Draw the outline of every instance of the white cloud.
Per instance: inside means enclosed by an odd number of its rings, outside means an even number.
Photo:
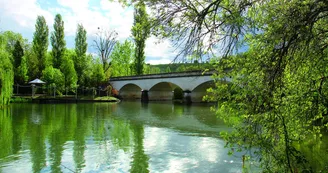
[[[86,29],[89,38],[92,38],[98,30],[98,27],[104,30],[114,30],[118,32],[118,40],[123,41],[131,36],[131,30],[133,23],[133,7],[124,7],[116,1],[112,2],[108,0],[102,0],[98,1],[94,0],[56,0],[58,4],[52,1],[38,0],[12,0],[8,1],[4,0],[0,0],[0,20],[4,23],[11,26],[5,26],[5,28],[19,32],[24,31],[24,33],[28,33],[28,35],[24,35],[24,37],[32,38],[32,33],[34,32],[35,22],[38,15],[44,16],[51,33],[53,30],[53,26],[54,18],[57,13],[61,14],[64,21],[66,39],[70,39],[74,38],[76,30],[77,24],[81,22]],[[173,57],[176,55],[170,41],[164,40],[158,43],[158,40],[154,37],[150,37],[147,41],[145,50],[147,63],[155,64],[170,63]],[[69,48],[75,45],[67,45]],[[15,24],[12,27],[11,24]]]
[[[69,0],[71,1],[63,0],[57,0],[58,4],[64,7],[71,9],[74,13],[66,13],[62,14],[65,24],[65,32],[67,36],[75,35],[76,30],[76,26],[78,23],[82,23],[86,29],[89,36],[93,36],[98,31],[98,27],[105,30],[116,30],[118,33],[118,37],[120,40],[125,39],[130,36],[130,28],[132,27],[133,19],[133,10],[124,8],[117,2],[110,2],[107,0],[100,0],[100,8],[94,6],[89,8],[89,0]]]
[[[169,64],[173,61],[169,59],[155,58],[157,59],[150,60],[146,60],[146,64],[150,64],[154,65],[159,64]]]
[[[155,57],[158,59],[154,60],[148,60],[147,63],[154,64],[163,64],[170,63],[172,62],[172,58],[176,56],[177,55],[177,51],[175,51],[175,49],[172,45],[172,43],[168,40],[158,40],[156,37],[152,36],[148,39],[147,38],[145,51],[146,57]]]
[[[8,18],[12,19],[18,23],[21,27],[27,28],[34,29],[35,22],[38,15],[40,15],[44,16],[47,22],[48,26],[52,25],[53,23],[53,15],[48,11],[44,10],[37,4],[37,0],[23,0],[25,1],[19,0],[9,0],[11,1],[2,0],[0,3],[0,8],[1,14],[3,14],[8,20]]]

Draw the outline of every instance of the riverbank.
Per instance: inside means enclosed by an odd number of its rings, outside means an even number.
[[[11,100],[11,103],[24,103],[28,102],[37,103],[67,103],[86,102],[120,102],[120,100],[114,97],[108,96],[98,97],[94,97],[90,96],[80,97],[76,98],[75,96],[58,96],[54,97],[46,96],[36,96],[32,98],[31,96],[13,96]]]

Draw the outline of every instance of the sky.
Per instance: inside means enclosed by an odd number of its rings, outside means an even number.
[[[88,53],[96,53],[96,52],[93,46],[93,40],[98,29],[99,28],[105,30],[115,30],[118,34],[118,39],[122,42],[127,39],[131,39],[131,28],[133,24],[133,7],[122,7],[122,5],[117,2],[111,2],[108,0],[0,0],[0,31],[4,31],[9,30],[20,33],[32,43],[33,34],[35,30],[35,24],[37,16],[41,15],[45,17],[50,33],[53,32],[53,27],[54,19],[56,14],[61,14],[64,21],[66,43],[68,48],[74,48],[74,42],[77,24],[81,23],[87,29],[88,45]],[[177,53],[169,40],[159,40],[152,35],[146,42],[145,54],[146,56],[146,63],[157,64],[170,63]]]

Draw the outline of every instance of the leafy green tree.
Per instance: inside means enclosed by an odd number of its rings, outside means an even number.
[[[93,64],[92,75],[93,86],[96,86],[94,85],[99,86],[103,81],[104,83],[105,78],[105,74],[101,63],[98,61],[97,61]]]
[[[186,71],[186,68],[184,64],[180,65],[176,70],[176,72],[182,72]]]
[[[4,49],[8,52],[13,55],[14,53],[15,46],[18,40],[23,48],[24,46],[25,45],[27,40],[23,38],[21,34],[20,33],[16,33],[12,31],[6,31],[0,34],[2,35],[5,42],[3,43],[4,45]],[[13,61],[14,63],[14,58],[13,60],[11,56],[12,63]]]
[[[31,46],[32,45],[28,45],[27,47],[26,45],[24,56],[26,59],[28,68],[29,80],[35,80],[33,79],[38,78],[42,75],[40,71],[39,70],[39,60],[38,60],[36,55],[34,51]]]
[[[16,76],[16,82],[21,83],[19,84],[24,84],[28,82],[29,77],[28,74],[28,70],[27,61],[25,56],[23,56],[21,60],[20,66],[16,69],[15,78]]]
[[[10,99],[12,95],[13,90],[14,76],[13,66],[11,60],[11,53],[6,51],[6,45],[7,41],[5,37],[1,32],[0,35],[0,107],[2,107],[4,105],[9,104]]]
[[[35,28],[35,32],[34,32],[32,48],[38,64],[38,71],[42,72],[41,71],[45,68],[45,63],[46,55],[49,43],[48,36],[49,38],[49,31],[48,26],[44,17],[42,16],[38,16],[36,21]]]
[[[161,71],[159,67],[150,67],[150,74],[156,74],[161,73]]]
[[[53,54],[49,51],[48,51],[45,58],[45,62],[43,63],[45,63],[45,67],[52,66],[53,66],[53,58],[51,54]]]
[[[134,25],[132,28],[132,35],[136,46],[135,49],[135,53],[134,66],[136,74],[139,75],[143,74],[144,71],[143,68],[145,61],[145,55],[144,51],[146,43],[146,39],[149,37],[150,31],[150,22],[148,18],[148,15],[146,11],[146,7],[143,1],[139,1],[135,6],[134,17]]]
[[[166,73],[170,73],[171,71],[171,69],[168,65],[167,68],[165,70]]]
[[[134,48],[134,47],[133,43],[127,40],[122,44],[120,42],[116,43],[115,47],[111,55],[111,76],[127,76],[131,74],[130,69],[130,67],[132,63],[132,59]]]
[[[93,58],[91,54],[87,55],[84,63],[85,67],[83,70],[83,72],[78,80],[80,81],[80,85],[88,87],[91,87],[92,85],[92,81],[93,65]]]
[[[51,39],[50,37],[52,48],[53,64],[55,68],[60,68],[61,63],[65,53],[66,45],[64,30],[64,21],[62,20],[62,16],[59,14],[58,13],[55,17],[55,21],[53,27],[54,27],[54,31],[51,35]]]
[[[18,68],[20,66],[22,58],[24,55],[24,51],[22,46],[19,40],[17,40],[14,47],[13,54],[14,64],[13,62],[14,68]]]
[[[186,0],[178,1],[145,0],[150,7],[158,10],[154,17],[157,27],[153,32],[163,38],[172,37],[177,45],[183,45],[181,55],[185,57],[189,55],[199,57],[212,51],[217,50],[222,52],[223,57],[217,62],[216,88],[211,90],[212,96],[208,96],[219,103],[216,109],[218,116],[235,129],[231,132],[221,134],[231,147],[248,150],[253,147],[259,149],[255,154],[259,159],[264,172],[328,172],[326,167],[313,167],[309,164],[313,158],[309,157],[296,146],[303,145],[306,140],[315,141],[320,140],[323,131],[327,126],[327,69],[328,35],[327,28],[328,4],[323,0],[291,1],[260,1],[252,0],[230,1],[221,0],[207,1]],[[246,45],[250,48],[243,56],[227,56],[237,53],[239,48]],[[303,147],[311,148],[311,144]]]
[[[43,70],[41,79],[45,81],[48,88],[51,88],[55,86],[57,91],[59,91],[59,92],[64,90],[64,85],[65,81],[63,73],[58,69],[52,67],[52,66],[48,66],[44,69],[46,70]],[[51,93],[50,89],[49,92],[50,93]]]
[[[151,65],[149,64],[144,64],[143,67],[144,71],[143,74],[151,74]],[[136,67],[134,65],[136,64],[133,64],[133,67]]]
[[[81,77],[86,67],[86,53],[88,44],[87,43],[87,33],[82,24],[78,24],[75,41],[75,48],[76,56],[73,58],[75,69],[77,73],[78,79],[78,83],[81,84],[82,84],[81,79],[82,79]]]
[[[15,83],[17,83],[21,82],[25,83],[25,79],[28,80],[27,72],[27,68],[26,59],[24,63],[22,63],[22,58],[24,55],[24,51],[19,40],[17,40],[14,47],[13,54],[13,67],[16,73],[15,74],[14,79]],[[24,66],[21,66],[22,65]]]
[[[75,51],[77,56],[80,57],[85,56],[86,54],[88,44],[87,43],[87,33],[82,24],[78,24],[77,29],[75,41]]]
[[[66,51],[62,59],[62,60],[61,64],[60,69],[64,76],[64,84],[65,88],[70,87],[76,87],[77,81],[77,75],[74,67],[74,63],[72,59],[72,57],[76,56],[74,51],[70,50],[66,50]]]

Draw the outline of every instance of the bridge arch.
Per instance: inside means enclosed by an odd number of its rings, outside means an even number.
[[[133,83],[129,83],[127,84],[126,84],[122,87],[120,88],[119,92],[119,96],[123,99],[140,99],[141,97],[141,92],[142,88],[137,85]]]
[[[154,101],[159,100],[157,101],[161,101],[172,100],[173,98],[174,92],[173,92],[175,88],[181,88],[181,87],[171,82],[166,81],[162,81],[155,84],[150,88],[148,92],[148,96],[149,100]]]
[[[208,88],[214,88],[215,86],[215,84],[213,80],[209,81],[207,81],[200,84],[194,88],[191,92],[191,101],[194,102],[203,102],[203,97],[208,94],[207,91]]]

